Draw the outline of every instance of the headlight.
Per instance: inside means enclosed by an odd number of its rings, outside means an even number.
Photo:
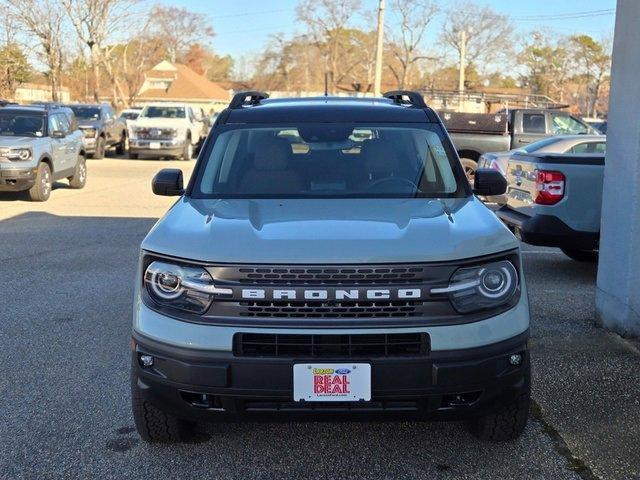
[[[94,128],[85,128],[84,130],[83,128],[83,133],[86,138],[95,138],[97,130]]]
[[[204,268],[180,265],[162,261],[153,261],[146,269],[144,276],[144,282],[147,292],[154,302],[164,306],[193,313],[203,313],[209,306],[212,300],[218,295],[232,294],[231,289],[218,288],[213,284],[213,280],[208,272]]]
[[[460,313],[466,313],[500,306],[510,301],[518,289],[518,276],[515,266],[510,262],[506,260],[473,267],[463,268],[456,271],[452,277],[448,287],[431,289],[431,294],[447,294],[454,308]]]
[[[0,156],[9,159],[7,160],[20,161],[27,161],[32,157],[32,153],[31,149],[27,148],[6,148],[4,149],[0,149]]]

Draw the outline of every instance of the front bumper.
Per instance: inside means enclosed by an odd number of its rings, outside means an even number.
[[[23,167],[21,168],[6,168],[0,169],[0,191],[23,191],[29,189],[35,184],[37,169],[36,167]]]
[[[528,331],[513,338],[495,344],[467,350],[431,351],[424,355],[407,357],[353,358],[268,358],[240,357],[228,352],[202,352],[170,346],[134,334],[132,358],[132,379],[134,388],[138,388],[145,399],[159,408],[178,417],[193,420],[204,420],[226,415],[265,413],[346,412],[350,414],[381,412],[400,412],[430,418],[454,419],[481,415],[495,411],[510,403],[530,387],[530,367],[527,347]],[[346,362],[371,363],[372,398],[370,402],[340,403],[293,402],[293,364],[298,363]],[[142,367],[139,360],[140,353],[154,356],[154,366]],[[522,364],[515,366],[510,364],[509,359],[512,354],[522,354]]]
[[[87,154],[91,154],[95,153],[96,147],[96,137],[83,137],[83,141],[82,139],[84,149]]]
[[[505,206],[496,211],[497,216],[511,229],[516,230],[523,242],[534,245],[587,250],[597,249],[599,244],[599,232],[587,232],[574,230],[559,218],[552,215],[539,215],[529,216]]]
[[[183,152],[185,141],[181,139],[165,140],[151,140],[131,139],[130,142],[129,149],[131,153],[142,155],[156,156],[160,155],[175,156],[180,156]]]

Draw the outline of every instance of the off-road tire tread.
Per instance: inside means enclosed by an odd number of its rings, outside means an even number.
[[[468,423],[469,429],[473,435],[482,440],[487,440],[497,442],[513,440],[519,437],[526,426],[529,413],[530,403],[530,393],[526,393],[521,395],[511,404],[506,407],[501,411],[471,420]]]
[[[38,202],[42,202],[47,201],[51,193],[53,186],[53,180],[50,187],[49,193],[46,197],[42,195],[41,188],[41,177],[42,169],[46,166],[49,170],[50,176],[52,173],[50,167],[46,163],[42,163],[38,166],[35,183],[27,192],[27,195],[30,201]]]
[[[132,384],[132,405],[136,429],[143,440],[153,443],[171,443],[188,441],[193,435],[194,426],[192,423],[179,419],[164,412],[145,400],[140,396],[136,385]]]
[[[68,178],[70,187],[73,189],[83,189],[86,183],[86,162],[84,158],[85,157],[79,157],[78,162],[78,163],[82,161],[83,162],[85,163],[85,181],[84,183],[80,183],[76,177],[77,177],[77,172],[72,176]]]

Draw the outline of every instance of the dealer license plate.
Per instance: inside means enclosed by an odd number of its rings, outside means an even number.
[[[371,401],[371,365],[360,363],[342,363],[338,364],[314,363],[312,364],[295,364],[293,368],[293,379],[294,401],[319,401],[323,402],[332,401]]]
[[[160,149],[161,147],[161,143],[159,142],[150,142],[149,145],[150,149]]]

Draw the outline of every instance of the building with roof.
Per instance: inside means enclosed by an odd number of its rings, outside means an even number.
[[[135,102],[139,106],[151,103],[167,102],[174,103],[186,103],[196,108],[202,108],[206,114],[211,111],[218,112],[225,108],[228,104],[230,99],[230,93],[219,85],[200,75],[185,65],[163,61],[145,73],[145,79]]]

